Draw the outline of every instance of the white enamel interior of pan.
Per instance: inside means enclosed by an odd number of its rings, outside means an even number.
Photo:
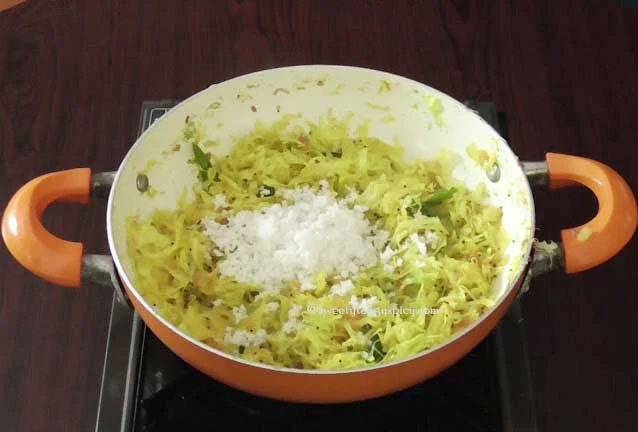
[[[187,163],[192,151],[191,147],[183,144],[179,152],[170,150],[180,138],[187,115],[206,124],[207,139],[218,140],[220,145],[209,151],[225,154],[232,148],[233,140],[251,131],[257,121],[272,123],[287,114],[301,114],[304,120],[316,121],[330,112],[338,119],[354,112],[354,126],[365,121],[370,121],[370,134],[391,143],[402,145],[408,158],[433,158],[444,149],[459,154],[461,161],[454,176],[472,188],[482,182],[487,186],[491,202],[503,208],[505,228],[512,240],[507,250],[507,266],[495,288],[502,299],[519,277],[528,260],[534,228],[534,212],[531,191],[517,159],[503,139],[476,114],[454,99],[430,87],[402,77],[374,70],[341,66],[298,66],[258,72],[213,85],[183,102],[167,113],[142,135],[128,153],[117,175],[109,201],[108,226],[109,241],[119,272],[129,287],[133,287],[131,265],[126,249],[125,219],[132,215],[147,215],[157,208],[174,208],[184,188],[190,188],[196,181],[195,167]],[[466,148],[473,144],[490,152],[496,152],[501,172],[500,180],[495,183],[488,180],[485,171],[466,155]],[[153,162],[151,169],[145,171],[156,193],[153,198],[139,193],[136,187],[136,175],[148,167],[149,160]],[[428,106],[429,97],[438,98],[443,106],[439,124]]]

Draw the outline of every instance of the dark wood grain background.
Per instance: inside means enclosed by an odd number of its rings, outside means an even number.
[[[263,68],[304,63],[348,64],[383,69],[427,83],[459,99],[477,98],[494,101],[508,116],[511,145],[522,159],[541,159],[548,150],[592,157],[615,167],[637,192],[638,186],[638,9],[623,8],[613,1],[298,1],[191,1],[88,1],[72,0],[53,2],[32,0],[0,15],[0,207],[25,181],[47,172],[82,166],[114,171],[136,136],[140,106],[144,99],[183,98],[217,81]],[[575,277],[555,274],[536,280],[524,303],[532,367],[542,431],[636,431],[635,407],[638,378],[635,355],[638,326],[638,251],[635,238],[625,251],[604,266]],[[18,265],[3,246],[0,250],[0,431],[90,431],[95,420],[111,293],[92,285],[71,291],[42,282]],[[537,190],[536,197],[539,237],[557,239],[561,228],[582,223],[595,213],[596,201],[586,190],[553,191]],[[54,205],[46,214],[45,225],[65,238],[84,241],[88,253],[106,253],[105,203],[96,202],[87,208]]]

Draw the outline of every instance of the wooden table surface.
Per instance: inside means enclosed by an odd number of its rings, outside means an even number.
[[[30,1],[0,14],[0,204],[3,208],[19,186],[42,173],[83,166],[99,171],[115,169],[136,136],[140,106],[144,99],[183,98],[215,82],[260,69],[285,65],[316,63],[347,64],[383,69],[424,82],[462,100],[473,98],[493,101],[508,115],[510,144],[522,159],[540,160],[547,151],[571,153],[598,159],[622,172],[634,191],[638,191],[638,9],[623,8],[612,1],[326,1],[184,1]],[[635,240],[611,262],[581,275],[554,274],[537,279],[524,300],[528,343],[541,427],[544,431],[635,431],[636,345],[638,298],[632,286],[638,278],[638,250]],[[67,290],[39,280],[17,264],[3,245],[0,249],[0,431],[89,431],[94,427],[111,293],[94,285]],[[582,223],[595,213],[596,201],[587,190],[549,191],[535,190],[539,237],[557,239],[561,228]],[[53,205],[45,215],[45,225],[64,238],[83,241],[88,253],[106,253],[105,204],[97,201],[88,207]]]

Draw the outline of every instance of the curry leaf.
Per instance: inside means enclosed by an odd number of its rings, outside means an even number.
[[[384,358],[386,354],[383,349],[383,346],[381,342],[378,334],[375,334],[371,339],[371,353],[373,356],[376,362],[380,361]]]
[[[206,155],[197,144],[193,143],[192,145],[193,151],[193,157],[192,162],[198,166],[200,170],[200,178],[204,181],[206,181],[208,177],[208,169],[212,167],[210,161]]]

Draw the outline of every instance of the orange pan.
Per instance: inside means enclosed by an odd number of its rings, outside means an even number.
[[[78,289],[85,280],[116,286],[122,282],[123,294],[153,333],[182,359],[214,379],[253,394],[286,401],[324,403],[357,401],[390,394],[431,378],[460,360],[494,329],[532,276],[555,269],[571,273],[583,272],[609,260],[628,244],[636,231],[637,207],[633,192],[614,169],[593,160],[571,155],[548,153],[545,161],[521,163],[506,142],[472,110],[444,93],[410,79],[380,71],[346,66],[310,65],[267,70],[231,79],[199,92],[172,109],[143,134],[131,148],[116,172],[93,174],[88,167],[46,174],[33,180],[17,191],[7,206],[2,219],[2,238],[14,258],[37,276],[56,285]],[[372,120],[370,134],[391,142],[396,136],[410,158],[433,158],[441,149],[461,154],[465,168],[457,175],[469,185],[485,182],[491,199],[503,208],[503,223],[513,241],[507,250],[507,267],[496,283],[497,301],[479,320],[455,334],[448,342],[407,359],[393,363],[345,371],[322,371],[289,369],[248,362],[211,347],[184,334],[155,311],[131,284],[131,262],[127,256],[124,223],[128,216],[174,206],[183,188],[197,181],[186,164],[185,150],[168,159],[165,153],[182,131],[185,117],[202,115],[215,105],[215,123],[224,125],[212,132],[221,144],[216,151],[228,149],[233,137],[249,132],[257,121],[271,122],[283,115],[301,113],[305,119],[314,120],[331,110],[337,114],[352,112],[358,120]],[[63,240],[46,231],[41,222],[43,211],[54,202],[88,203],[93,195],[108,191],[107,227],[111,256],[84,255],[82,244]],[[563,230],[560,244],[535,240],[535,212],[531,184],[548,185],[551,189],[574,186],[588,187],[597,197],[600,209],[594,218],[581,226]],[[471,144],[496,155],[499,167],[488,174],[465,154]],[[136,188],[137,174],[151,161],[160,161],[147,176],[158,193],[154,196],[140,195]],[[392,112],[395,122],[381,121],[385,112]]]

